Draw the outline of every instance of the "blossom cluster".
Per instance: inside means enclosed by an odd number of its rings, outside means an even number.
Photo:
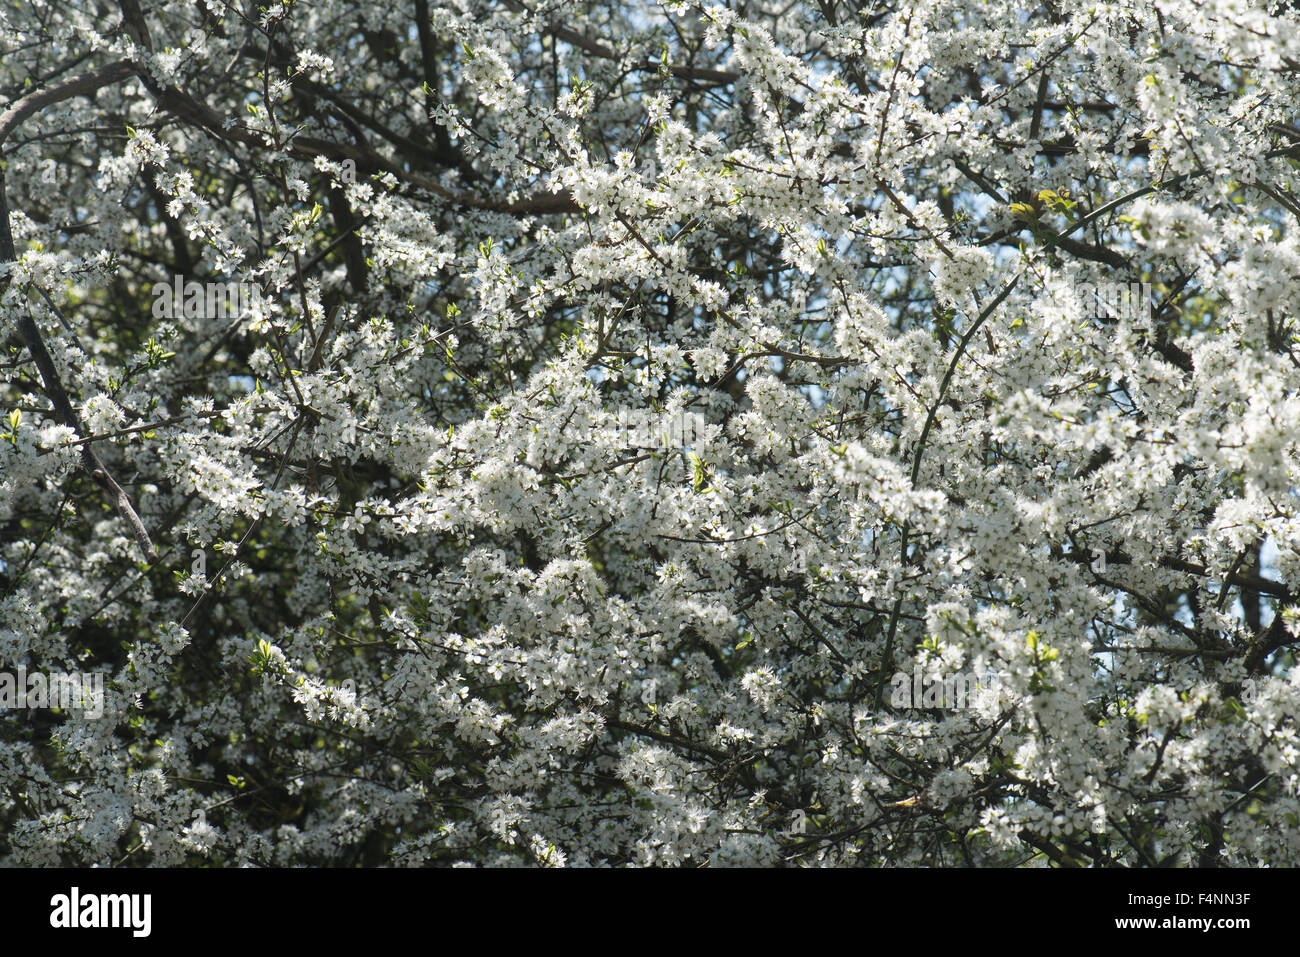
[[[0,710],[0,865],[1300,865],[1300,350],[1300,17],[1292,6],[1252,0],[718,4],[711,0],[276,1],[252,17],[211,0],[82,5],[39,0],[0,10],[0,211],[0,669],[92,675],[104,688],[101,712]],[[891,700],[896,673],[951,687],[959,675],[998,674],[997,688],[952,709]],[[155,290],[210,290],[204,307],[154,309]],[[1140,309],[1099,308],[1097,289],[1140,289]],[[258,289],[237,308],[215,309],[212,289]]]

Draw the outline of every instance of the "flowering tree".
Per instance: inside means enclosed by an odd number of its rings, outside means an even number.
[[[1300,864],[1298,505],[1300,246],[1300,29],[1290,4],[1247,0],[1009,3],[522,0],[235,2],[33,0],[0,11],[0,362],[0,668],[103,678],[103,710],[14,706],[0,713],[0,861],[7,863],[419,864]],[[960,708],[928,692],[974,675]]]

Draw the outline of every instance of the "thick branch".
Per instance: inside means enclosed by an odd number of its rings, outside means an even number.
[[[45,107],[77,96],[89,94],[132,75],[136,68],[129,61],[119,61],[105,67],[76,76],[47,88],[33,92],[14,102],[0,117],[0,150],[8,135],[25,119]],[[26,312],[18,318],[18,330],[38,369],[46,392],[61,422],[81,435],[88,434],[68,397],[52,358],[30,313]],[[104,491],[148,558],[156,561],[157,553],[144,526],[126,493],[116,481],[94,449],[90,441],[82,446],[83,465],[92,478]],[[0,262],[16,262],[17,256],[10,226],[3,169],[0,169]]]
[[[310,159],[320,156],[337,161],[350,159],[361,169],[389,172],[402,181],[440,197],[452,203],[472,208],[518,215],[537,215],[580,211],[581,207],[570,193],[538,196],[510,203],[495,202],[452,190],[426,177],[409,171],[375,151],[362,146],[338,143],[307,136],[297,136],[285,146],[287,152],[299,158]],[[197,124],[219,138],[263,149],[271,146],[263,134],[235,126],[227,127],[226,117],[174,87],[158,87],[152,91],[159,105],[181,119]]]
[[[0,148],[11,133],[24,119],[47,106],[78,96],[91,94],[103,87],[120,81],[135,73],[136,67],[128,61],[122,60],[99,69],[75,76],[55,85],[30,93],[13,102],[0,116]]]
[[[28,348],[39,371],[47,394],[60,421],[80,435],[87,435],[88,431],[80,420],[66,392],[52,358],[30,313],[25,311],[18,319],[18,331]],[[93,443],[88,441],[82,447],[82,463],[91,477],[103,490],[149,560],[156,561],[157,554],[149,535],[126,493],[117,482],[94,450]],[[17,257],[10,227],[3,170],[0,170],[0,262],[15,262]]]

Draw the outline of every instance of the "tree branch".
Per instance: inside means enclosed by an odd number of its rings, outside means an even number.
[[[88,431],[73,407],[59,376],[57,368],[28,309],[18,317],[18,330],[38,369],[46,392],[60,421],[80,435],[87,435]],[[147,558],[151,561],[157,560],[157,552],[127,493],[122,489],[93,448],[92,442],[88,441],[82,445],[82,463],[92,480],[104,490],[118,514],[127,525]],[[0,262],[15,262],[17,258],[9,221],[4,172],[0,169]]]
[[[27,118],[47,106],[81,95],[86,95],[133,75],[137,68],[128,61],[119,61],[105,67],[76,76],[47,88],[33,92],[14,102],[0,117],[0,151],[7,136]],[[69,399],[51,356],[29,311],[24,311],[17,320],[18,330],[38,369],[46,392],[60,421],[80,435],[89,434]],[[127,493],[122,489],[92,446],[92,441],[86,441],[82,448],[82,462],[93,481],[103,489],[116,511],[129,528],[147,558],[156,560],[157,552]],[[0,262],[17,262],[17,255],[10,226],[4,172],[0,167]]]
[[[91,94],[103,87],[120,81],[134,74],[137,68],[130,61],[121,60],[104,67],[75,76],[55,85],[32,92],[13,102],[0,116],[0,148],[9,134],[28,117],[47,106],[78,96]]]

